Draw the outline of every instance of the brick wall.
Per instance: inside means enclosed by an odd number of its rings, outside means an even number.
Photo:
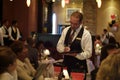
[[[84,25],[88,27],[91,33],[94,34],[96,33],[96,26],[97,18],[96,13],[97,15],[97,9],[95,0],[83,0],[83,12],[85,16],[84,17]]]

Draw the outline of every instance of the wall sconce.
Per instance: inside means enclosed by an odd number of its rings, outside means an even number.
[[[102,0],[96,0],[98,8],[100,8],[102,4]]]
[[[27,7],[29,7],[31,3],[31,0],[26,0]]]

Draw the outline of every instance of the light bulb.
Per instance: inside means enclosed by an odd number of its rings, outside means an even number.
[[[61,0],[61,5],[63,9],[65,6],[65,0]]]
[[[52,2],[55,2],[55,0],[52,0]]]
[[[26,3],[28,7],[30,6],[31,2],[31,0],[27,0]]]

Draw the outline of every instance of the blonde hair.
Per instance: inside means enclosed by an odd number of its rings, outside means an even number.
[[[103,60],[99,69],[97,73],[96,80],[120,80],[120,51],[118,51],[118,52],[114,54],[110,54],[107,58]]]

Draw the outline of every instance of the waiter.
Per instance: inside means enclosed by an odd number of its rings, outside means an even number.
[[[73,12],[70,17],[70,26],[65,28],[62,33],[60,38],[57,44],[57,51],[62,54],[63,52],[64,54],[64,60],[63,62],[66,67],[67,67],[69,75],[70,75],[70,73],[75,71],[80,72],[82,72],[86,74],[87,72],[87,68],[86,59],[90,58],[92,54],[92,40],[91,35],[88,30],[86,30],[83,26],[83,22],[82,24],[83,18],[83,14],[77,11],[75,12]]]

